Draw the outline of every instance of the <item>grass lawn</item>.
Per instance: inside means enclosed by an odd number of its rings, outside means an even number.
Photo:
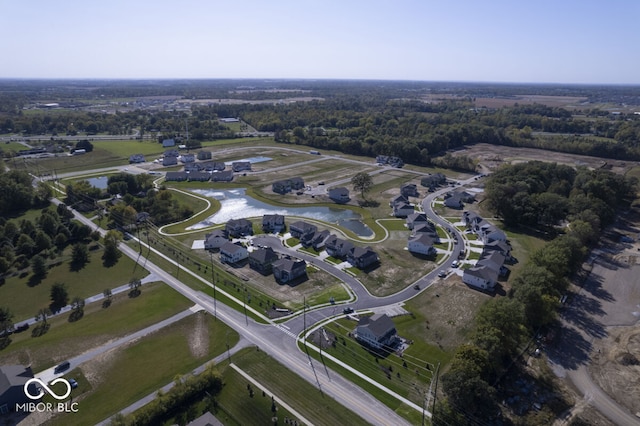
[[[101,301],[86,306],[84,317],[73,323],[68,322],[69,313],[50,319],[50,328],[47,333],[39,337],[32,337],[29,330],[12,336],[12,343],[0,352],[0,364],[31,364],[35,372],[49,367],[107,341],[124,336],[130,333],[146,327],[171,316],[191,306],[191,302],[163,283],[154,283],[143,286],[141,295],[135,298],[130,298],[125,294],[115,295],[109,308],[103,308]]]
[[[253,349],[249,349],[240,352],[232,357],[232,362],[250,375],[274,394],[285,401],[302,415],[319,425],[366,425],[366,422],[344,407],[338,402],[320,392],[317,388],[301,378],[284,366],[267,356],[264,352]],[[272,424],[268,422],[256,422],[254,418],[248,416],[252,410],[259,410],[259,400],[266,399],[270,401],[269,394],[264,398],[261,392],[256,392],[253,399],[249,399],[246,387],[247,381],[238,375],[232,376],[227,374],[231,369],[227,367],[224,371],[225,387],[220,395],[220,405],[233,414],[232,420],[236,421],[238,425],[261,424]],[[227,384],[231,392],[227,393]],[[239,389],[239,393],[232,390]],[[224,421],[224,416],[219,418]],[[258,407],[249,407],[253,405]]]
[[[100,149],[109,152],[115,156],[127,159],[134,154],[142,154],[146,156],[151,155],[161,155],[165,150],[161,144],[155,141],[128,140],[114,141],[93,141],[94,149]],[[150,160],[145,158],[148,162]]]
[[[103,252],[101,248],[90,252],[90,262],[78,271],[72,271],[68,259],[51,266],[46,277],[36,284],[30,281],[32,274],[8,276],[0,288],[0,302],[9,306],[13,314],[15,323],[33,317],[40,308],[48,307],[50,303],[50,294],[51,286],[58,281],[66,284],[70,300],[77,296],[83,298],[102,293],[104,289],[111,289],[128,283],[134,275],[140,278],[145,276],[149,273],[137,265],[134,273],[135,262],[126,256],[122,255],[116,265],[108,268],[103,266],[101,258]]]
[[[90,383],[92,389],[84,394],[77,395],[74,400],[78,402],[78,412],[57,416],[52,424],[77,425],[95,424],[175,379],[177,375],[186,374],[226,350],[227,332],[231,347],[238,341],[238,335],[221,322],[204,313],[197,313],[169,326],[126,347],[117,349],[80,366],[81,371]]]

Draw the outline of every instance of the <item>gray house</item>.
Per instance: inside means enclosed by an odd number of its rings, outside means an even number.
[[[341,239],[332,234],[328,237],[326,239],[324,243],[326,252],[331,256],[338,258],[344,259],[349,254],[350,250],[354,248],[354,244],[349,241]]]
[[[8,413],[15,410],[16,405],[32,401],[25,395],[24,388],[25,383],[34,377],[33,373],[30,367],[25,367],[21,365],[5,365],[0,367],[0,415]],[[35,384],[31,384],[29,388],[30,394],[34,395],[38,394]]]
[[[210,160],[212,157],[212,152],[210,151],[199,151],[197,154],[197,159],[200,160]]]
[[[411,196],[416,197],[420,196],[419,195],[416,184],[402,184],[400,190],[401,190],[401,194],[407,197]]]
[[[219,229],[205,235],[205,241],[204,245],[205,249],[210,250],[215,249],[219,249],[224,243],[229,241],[227,235],[225,231],[221,229]]]
[[[229,170],[227,171],[222,171],[216,172],[211,174],[211,180],[214,182],[229,182],[233,180],[234,175],[233,171]]]
[[[247,161],[234,161],[236,162],[232,162],[232,170],[235,172],[245,171],[246,170],[251,171],[251,162]]]
[[[295,238],[302,239],[306,235],[311,235],[317,231],[317,227],[315,225],[308,223],[304,221],[297,221],[290,224],[289,229],[291,236]]]
[[[251,268],[256,270],[262,274],[267,275],[272,272],[272,267],[273,263],[279,259],[279,257],[270,246],[266,248],[260,248],[253,251],[249,253],[249,263]]]
[[[349,201],[350,199],[349,192],[347,188],[343,187],[336,187],[338,188],[333,188],[328,191],[328,194],[329,198],[338,203],[345,203]]]
[[[290,282],[300,277],[306,276],[306,262],[303,260],[293,260],[285,258],[278,260],[272,264],[272,268],[274,276],[277,282],[282,284],[285,283]]]
[[[137,163],[143,163],[145,162],[145,158],[143,154],[134,154],[129,157],[129,162],[130,164]]]
[[[229,236],[238,238],[244,236],[253,234],[253,230],[251,221],[242,218],[240,219],[232,219],[227,222],[225,226],[225,230]]]
[[[180,171],[170,171],[166,173],[165,177],[165,181],[187,181],[190,175],[186,172]]]
[[[394,323],[386,314],[375,314],[371,316],[361,318],[356,329],[356,339],[372,348],[379,349],[385,346],[392,346],[396,339],[397,333]]]
[[[262,227],[263,231],[268,233],[271,232],[282,232],[285,228],[285,219],[283,215],[275,214],[263,214]]]
[[[364,269],[370,266],[379,262],[379,258],[377,254],[374,250],[369,247],[353,247],[347,254],[347,259],[349,263],[356,267],[360,269]]]

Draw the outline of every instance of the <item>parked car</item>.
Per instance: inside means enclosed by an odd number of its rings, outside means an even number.
[[[343,309],[343,313],[345,314],[349,314],[354,312],[354,309],[351,307],[346,307]]]
[[[70,362],[68,361],[64,361],[56,366],[54,369],[54,373],[57,373],[55,374],[68,370],[70,367]]]

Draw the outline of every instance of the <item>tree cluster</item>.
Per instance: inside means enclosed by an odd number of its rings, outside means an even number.
[[[577,271],[586,256],[588,245],[596,243],[601,225],[611,219],[612,212],[601,210],[598,206],[606,205],[613,209],[623,201],[628,201],[634,187],[633,183],[607,172],[600,171],[574,170],[570,167],[536,162],[507,166],[491,176],[487,185],[491,207],[504,209],[503,198],[509,192],[512,201],[519,207],[535,201],[537,195],[542,196],[548,192],[565,207],[561,214],[543,220],[545,207],[543,202],[535,208],[520,208],[508,211],[514,224],[520,221],[536,226],[554,223],[559,220],[571,219],[564,233],[534,252],[518,276],[513,279],[511,289],[506,297],[493,299],[482,306],[476,317],[472,341],[457,350],[449,370],[441,379],[447,400],[439,405],[434,416],[434,424],[445,424],[450,421],[463,423],[467,420],[477,418],[492,419],[498,409],[496,385],[522,349],[523,342],[552,323],[556,317],[561,298],[568,288],[569,278]],[[537,216],[527,218],[527,213],[540,209]],[[578,210],[572,203],[582,202]],[[617,185],[608,190],[608,185]]]
[[[46,259],[55,257],[70,244],[82,244],[91,234],[90,228],[72,219],[74,215],[62,204],[55,209],[47,208],[42,210],[40,214],[35,220],[23,219],[19,221],[0,219],[0,276],[4,276],[13,269],[22,270],[31,266],[33,275],[30,281],[31,286],[37,284],[46,276],[47,270]]]

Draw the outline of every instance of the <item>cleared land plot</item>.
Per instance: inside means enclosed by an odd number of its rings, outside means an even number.
[[[175,379],[177,375],[188,373],[226,350],[226,336],[230,331],[229,344],[234,345],[237,341],[237,335],[222,322],[201,311],[125,347],[118,348],[80,366],[80,369],[90,384],[91,390],[74,398],[79,405],[78,413],[73,413],[57,416],[52,424],[77,425],[95,424]]]
[[[380,259],[380,265],[375,268],[357,273],[356,278],[362,282],[373,295],[382,296],[392,294],[408,286],[435,268],[435,263],[431,260],[411,254],[406,248],[409,231],[406,231],[391,231],[388,239],[381,243],[370,245],[378,254]]]
[[[78,271],[71,271],[69,255],[51,265],[45,278],[38,282],[32,281],[32,273],[25,273],[15,274],[6,278],[4,284],[0,286],[0,300],[10,302],[10,308],[14,316],[14,322],[18,323],[34,316],[39,309],[48,307],[51,302],[50,297],[51,286],[58,281],[66,284],[70,300],[77,296],[83,298],[102,293],[104,289],[111,289],[128,283],[134,275],[140,278],[149,274],[138,265],[134,274],[135,261],[123,255],[115,266],[107,268],[103,266],[101,258],[103,251],[100,247],[99,249],[90,251],[90,262]]]
[[[69,313],[49,319],[50,328],[44,335],[32,338],[30,330],[12,335],[12,343],[0,352],[0,364],[15,364],[32,365],[34,371],[42,370],[113,339],[119,338],[169,317],[191,306],[190,302],[172,289],[162,283],[153,283],[142,287],[142,294],[135,298],[129,298],[125,292],[114,296],[110,306],[104,309],[101,302],[90,304],[85,307],[84,316],[79,320],[71,323],[68,321]]]

